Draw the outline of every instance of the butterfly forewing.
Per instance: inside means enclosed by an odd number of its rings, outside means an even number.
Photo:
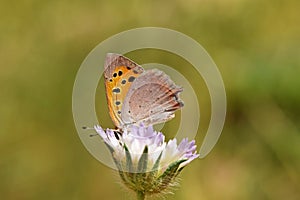
[[[109,113],[113,122],[118,128],[122,128],[124,124],[122,120],[122,108],[124,101],[129,89],[132,84],[140,74],[144,71],[143,68],[127,58],[121,55],[115,54],[107,54],[104,68],[104,73],[106,93],[107,100],[109,109]]]

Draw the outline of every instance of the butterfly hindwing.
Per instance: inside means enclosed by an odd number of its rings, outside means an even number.
[[[183,102],[179,98],[179,94],[182,90],[182,88],[177,86],[165,73],[161,71],[156,69],[144,71],[132,84],[126,95],[122,109],[122,120],[125,124],[136,123],[143,123],[146,125],[161,123],[173,118],[174,116],[174,112],[183,106]]]

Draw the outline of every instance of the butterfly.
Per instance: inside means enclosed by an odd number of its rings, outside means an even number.
[[[106,95],[110,116],[113,122],[118,129],[121,130],[133,124],[143,124],[147,126],[165,122],[175,117],[174,112],[184,106],[183,103],[179,97],[179,93],[183,91],[183,89],[175,84],[170,78],[170,77],[160,70],[156,69],[145,70],[139,65],[122,55],[111,53],[107,53],[104,66],[104,76]]]

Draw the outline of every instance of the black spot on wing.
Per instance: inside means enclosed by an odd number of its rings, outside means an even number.
[[[111,91],[114,93],[120,93],[120,88],[115,88]]]
[[[132,82],[136,79],[135,78],[134,76],[130,76],[128,79],[128,82]]]

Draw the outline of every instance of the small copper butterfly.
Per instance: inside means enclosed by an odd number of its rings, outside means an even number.
[[[122,55],[112,53],[108,53],[106,57],[104,68],[104,73],[106,93],[110,116],[115,125],[118,129],[122,129],[129,125],[142,123],[147,126],[165,122],[175,117],[174,112],[182,107],[183,103],[179,98],[179,94],[183,89],[175,84],[170,78],[170,77],[163,72],[157,69],[145,70],[139,65]]]

